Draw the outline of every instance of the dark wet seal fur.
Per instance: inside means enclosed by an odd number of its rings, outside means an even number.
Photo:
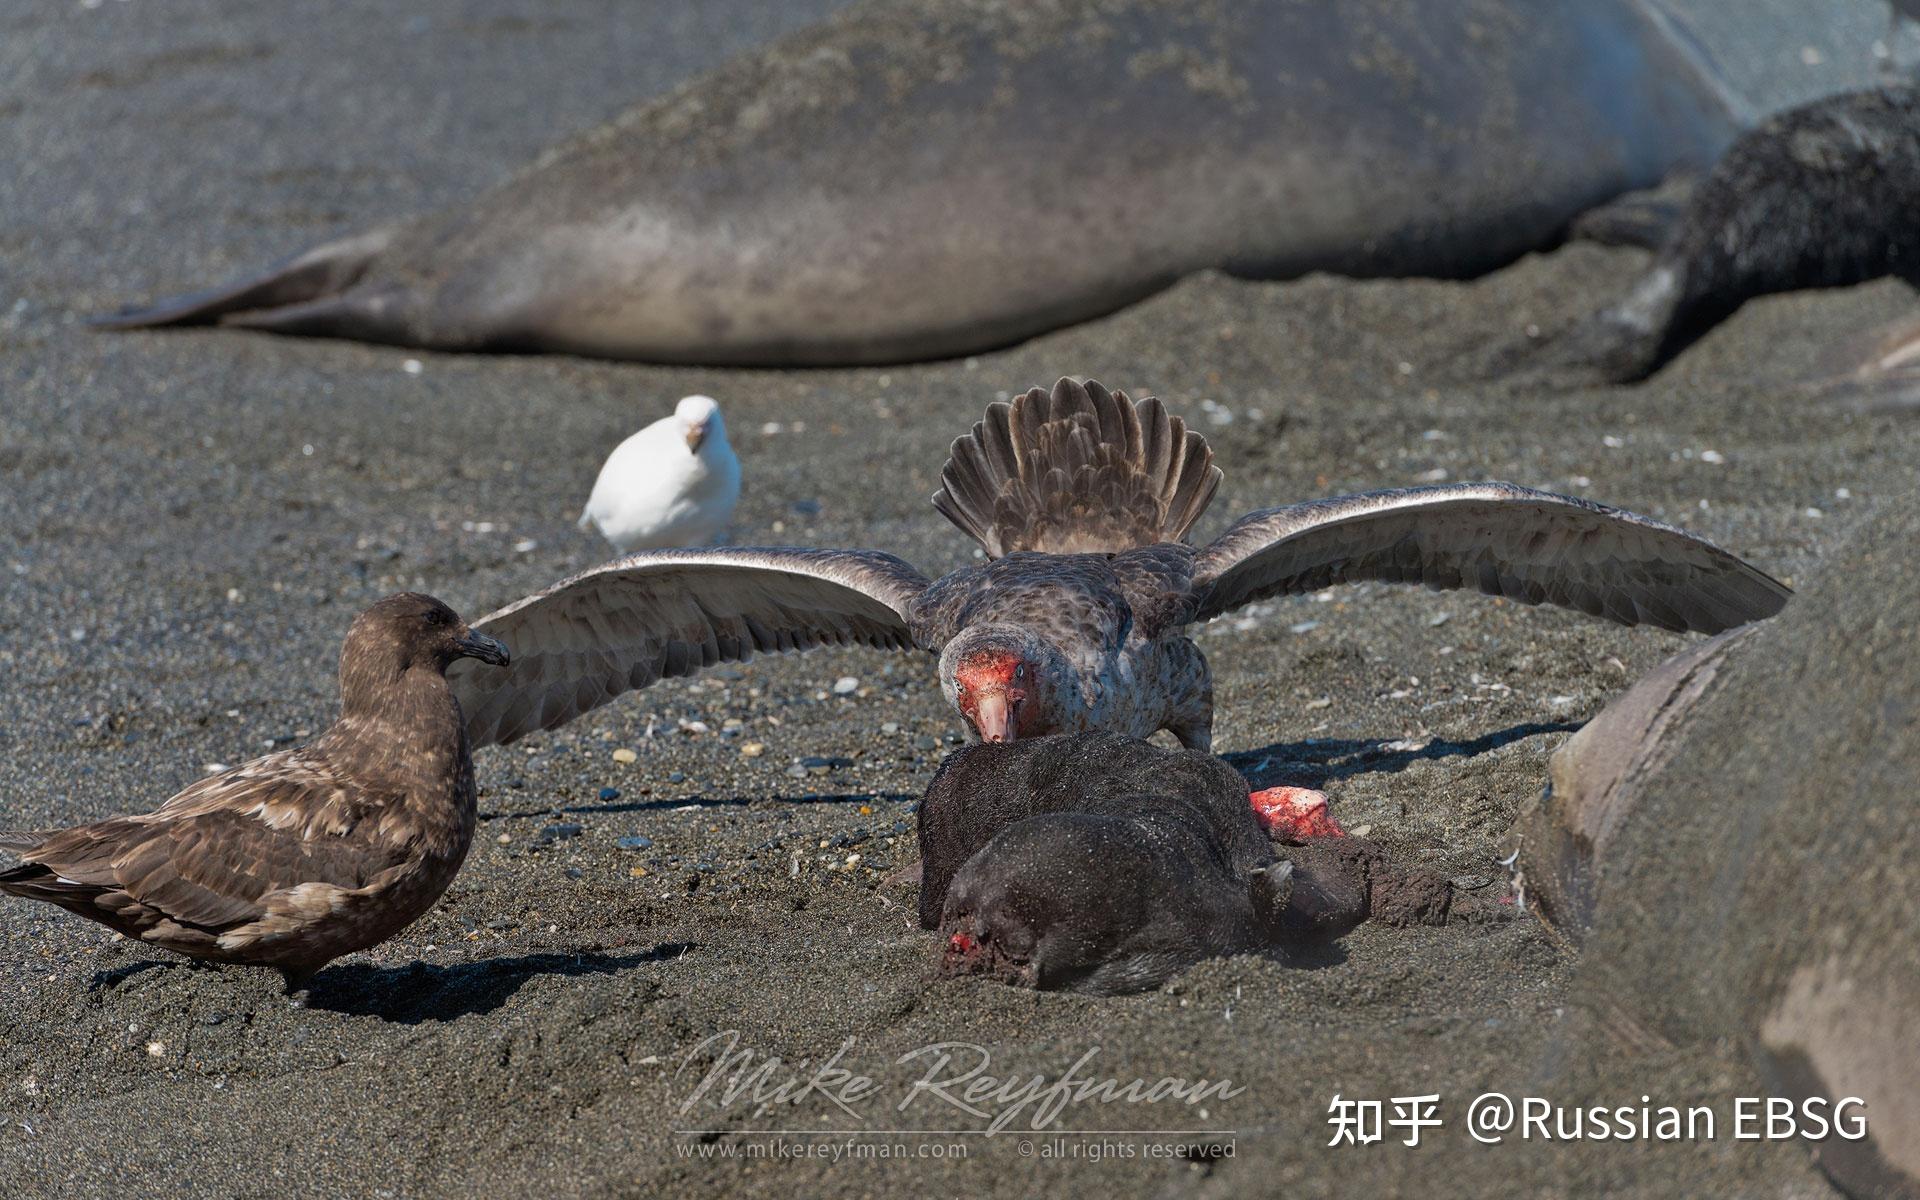
[[[1546,340],[1517,340],[1494,351],[1492,373],[1566,373],[1625,383],[1649,376],[1755,297],[1792,290],[1847,286],[1891,275],[1920,285],[1920,234],[1912,215],[1920,209],[1920,88],[1904,84],[1828,97],[1778,114],[1739,138],[1689,197],[1679,202],[1669,191],[1591,214],[1582,224],[1602,240],[1647,240],[1660,247],[1652,265],[1623,298]]]
[[[918,831],[923,867],[920,922],[943,935],[941,967],[947,974],[984,976],[1023,986],[1111,995],[1150,988],[1204,959],[1309,944],[1341,936],[1373,914],[1398,924],[1445,924],[1451,910],[1451,887],[1438,877],[1395,869],[1378,846],[1359,838],[1325,838],[1280,848],[1269,841],[1252,814],[1245,780],[1222,761],[1198,752],[1167,749],[1106,732],[964,747],[946,759],[923,800]]]

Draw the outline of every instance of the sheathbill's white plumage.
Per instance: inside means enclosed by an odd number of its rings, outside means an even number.
[[[682,398],[673,415],[658,420],[623,441],[606,459],[578,522],[581,528],[596,527],[619,552],[699,546],[713,541],[729,523],[740,493],[741,471],[716,400],[701,394]]]

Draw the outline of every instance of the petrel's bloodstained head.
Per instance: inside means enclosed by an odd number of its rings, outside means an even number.
[[[1032,670],[1028,663],[1013,650],[995,647],[978,650],[962,657],[953,671],[957,703],[962,714],[985,743],[1013,741],[1020,735],[1022,719],[1032,693]]]
[[[978,740],[991,743],[1034,737],[1061,731],[1059,705],[1071,702],[1072,675],[1058,651],[1032,629],[1011,623],[994,623],[969,627],[949,641],[942,651],[940,665],[943,688]]]

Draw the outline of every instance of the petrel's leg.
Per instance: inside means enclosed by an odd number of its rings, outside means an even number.
[[[1346,836],[1346,831],[1328,814],[1328,799],[1324,793],[1312,789],[1278,786],[1251,793],[1249,799],[1257,818],[1275,841],[1298,843],[1311,837]]]
[[[1210,715],[1206,720],[1180,723],[1169,723],[1165,728],[1176,737],[1183,748],[1206,753],[1211,753],[1211,724]]]
[[[1190,642],[1183,642],[1173,651],[1177,655],[1173,669],[1177,699],[1163,726],[1187,749],[1206,753],[1211,751],[1213,705],[1210,673],[1203,654]]]

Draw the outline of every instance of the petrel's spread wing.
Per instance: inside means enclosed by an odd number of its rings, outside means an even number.
[[[1549,603],[1623,623],[1712,633],[1778,613],[1792,593],[1784,585],[1729,553],[1674,527],[1605,505],[1501,483],[1479,483],[1382,491],[1297,504],[1248,514],[1200,552],[1194,583],[1201,620],[1266,597],[1320,589],[1336,583],[1365,580],[1422,584],[1435,589],[1468,588],[1530,604]]]
[[[554,728],[625,693],[667,677],[687,676],[716,663],[746,661],[755,653],[805,650],[820,645],[861,645],[902,650],[915,647],[905,612],[929,582],[909,565],[891,555],[862,551],[799,549],[719,549],[645,552],[624,557],[574,576],[473,623],[473,627],[508,644],[514,657],[507,669],[472,670],[464,659],[446,672],[462,708],[473,747],[508,742],[534,730]]]

